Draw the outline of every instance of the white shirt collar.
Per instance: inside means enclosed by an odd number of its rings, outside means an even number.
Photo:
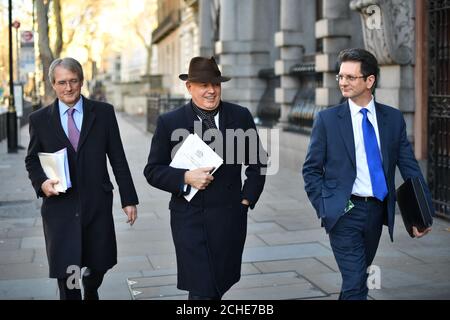
[[[356,114],[360,113],[360,110],[364,107],[368,109],[368,113],[374,115],[375,115],[375,107],[374,98],[372,95],[372,98],[370,102],[369,102],[367,106],[359,106],[356,104],[350,99],[348,99],[351,115],[353,118]]]

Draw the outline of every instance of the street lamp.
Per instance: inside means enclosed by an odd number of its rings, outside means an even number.
[[[8,4],[9,30],[9,73],[9,103],[7,115],[7,131],[8,149],[8,153],[17,153],[18,145],[18,139],[17,116],[15,107],[14,96],[13,73],[13,59],[12,36],[12,29],[13,25],[12,20],[12,0],[8,0]]]

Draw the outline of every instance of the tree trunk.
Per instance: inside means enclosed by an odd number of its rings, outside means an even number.
[[[61,4],[60,0],[53,0],[53,11],[55,19],[56,25],[56,39],[54,52],[54,56],[55,58],[59,58],[61,54],[63,47],[63,32],[61,12]]]
[[[152,48],[151,43],[150,45],[146,45],[147,56],[146,59],[146,71],[145,75],[150,75],[151,73],[152,54]]]
[[[55,96],[51,85],[48,79],[48,73],[49,67],[54,58],[50,46],[48,34],[48,16],[49,2],[44,3],[44,0],[36,0],[37,25],[39,38],[38,43],[40,58],[42,65],[43,70],[44,92],[44,96],[43,100],[44,104],[48,104]]]

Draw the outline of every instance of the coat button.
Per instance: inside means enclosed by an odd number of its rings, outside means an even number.
[[[77,211],[75,214],[75,217],[79,217],[79,213]]]

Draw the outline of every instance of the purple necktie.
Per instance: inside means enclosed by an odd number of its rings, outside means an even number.
[[[77,151],[78,144],[80,135],[80,133],[77,127],[76,126],[73,116],[73,114],[75,110],[74,108],[70,108],[68,111],[68,137],[75,151]]]

